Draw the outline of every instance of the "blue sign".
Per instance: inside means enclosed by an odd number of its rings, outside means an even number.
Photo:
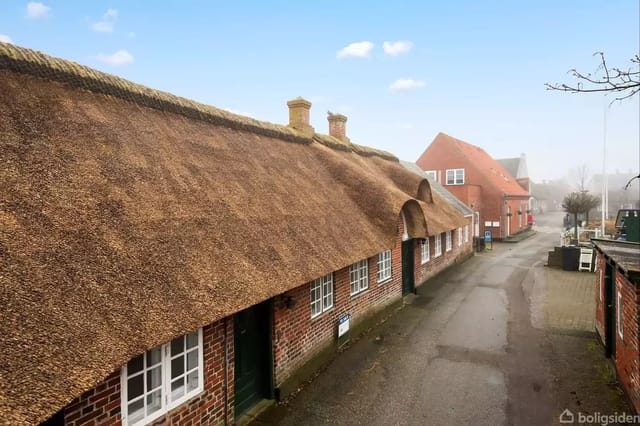
[[[492,240],[492,236],[491,231],[487,230],[484,233],[484,238],[485,242],[491,242]]]
[[[341,316],[338,321],[338,337],[341,337],[349,331],[350,325],[350,314],[346,314],[342,316]]]

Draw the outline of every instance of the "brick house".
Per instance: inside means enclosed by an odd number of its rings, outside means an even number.
[[[0,44],[0,194],[0,285],[5,293],[0,336],[0,419],[10,424],[81,425],[232,424],[262,401],[281,398],[314,373],[345,338],[352,336],[434,274],[472,254],[465,216],[431,187],[428,180],[406,170],[391,154],[349,142],[346,133],[346,116],[329,115],[329,135],[316,133],[309,123],[311,103],[299,98],[290,101],[288,126],[262,122],[131,83],[80,65],[12,45]]]
[[[474,211],[474,236],[483,235],[485,230],[490,230],[494,239],[502,239],[528,229],[527,218],[530,195],[500,163],[492,158],[481,148],[452,137],[440,132],[416,162],[418,166]]]
[[[612,358],[618,377],[636,412],[640,412],[640,260],[640,243],[610,240],[592,239],[596,250],[596,331],[605,349],[605,355]]]

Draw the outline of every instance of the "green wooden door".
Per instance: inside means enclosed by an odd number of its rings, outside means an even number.
[[[270,369],[271,362],[270,349],[270,318],[269,305],[267,301],[240,312],[234,316],[234,380],[235,412],[238,416],[261,400],[270,397],[271,376]]]
[[[402,292],[403,296],[408,294],[414,292],[415,288],[414,277],[414,239],[410,239],[402,242]]]

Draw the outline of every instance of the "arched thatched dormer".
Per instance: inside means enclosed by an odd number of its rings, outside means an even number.
[[[405,202],[401,210],[401,215],[404,227],[403,240],[414,238],[425,238],[428,234],[427,225],[424,213],[420,205],[417,201],[412,199]]]
[[[420,183],[418,188],[417,195],[417,199],[427,203],[432,203],[433,201],[431,186],[428,180],[427,179],[423,179]]]

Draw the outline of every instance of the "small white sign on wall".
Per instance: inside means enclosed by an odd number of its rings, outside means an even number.
[[[490,221],[485,221],[484,226],[486,227],[490,227],[492,226],[492,222]]]
[[[500,222],[498,221],[494,221],[492,226],[495,227],[500,227]]]
[[[349,331],[350,321],[350,314],[345,314],[338,319],[338,337],[341,337]]]

